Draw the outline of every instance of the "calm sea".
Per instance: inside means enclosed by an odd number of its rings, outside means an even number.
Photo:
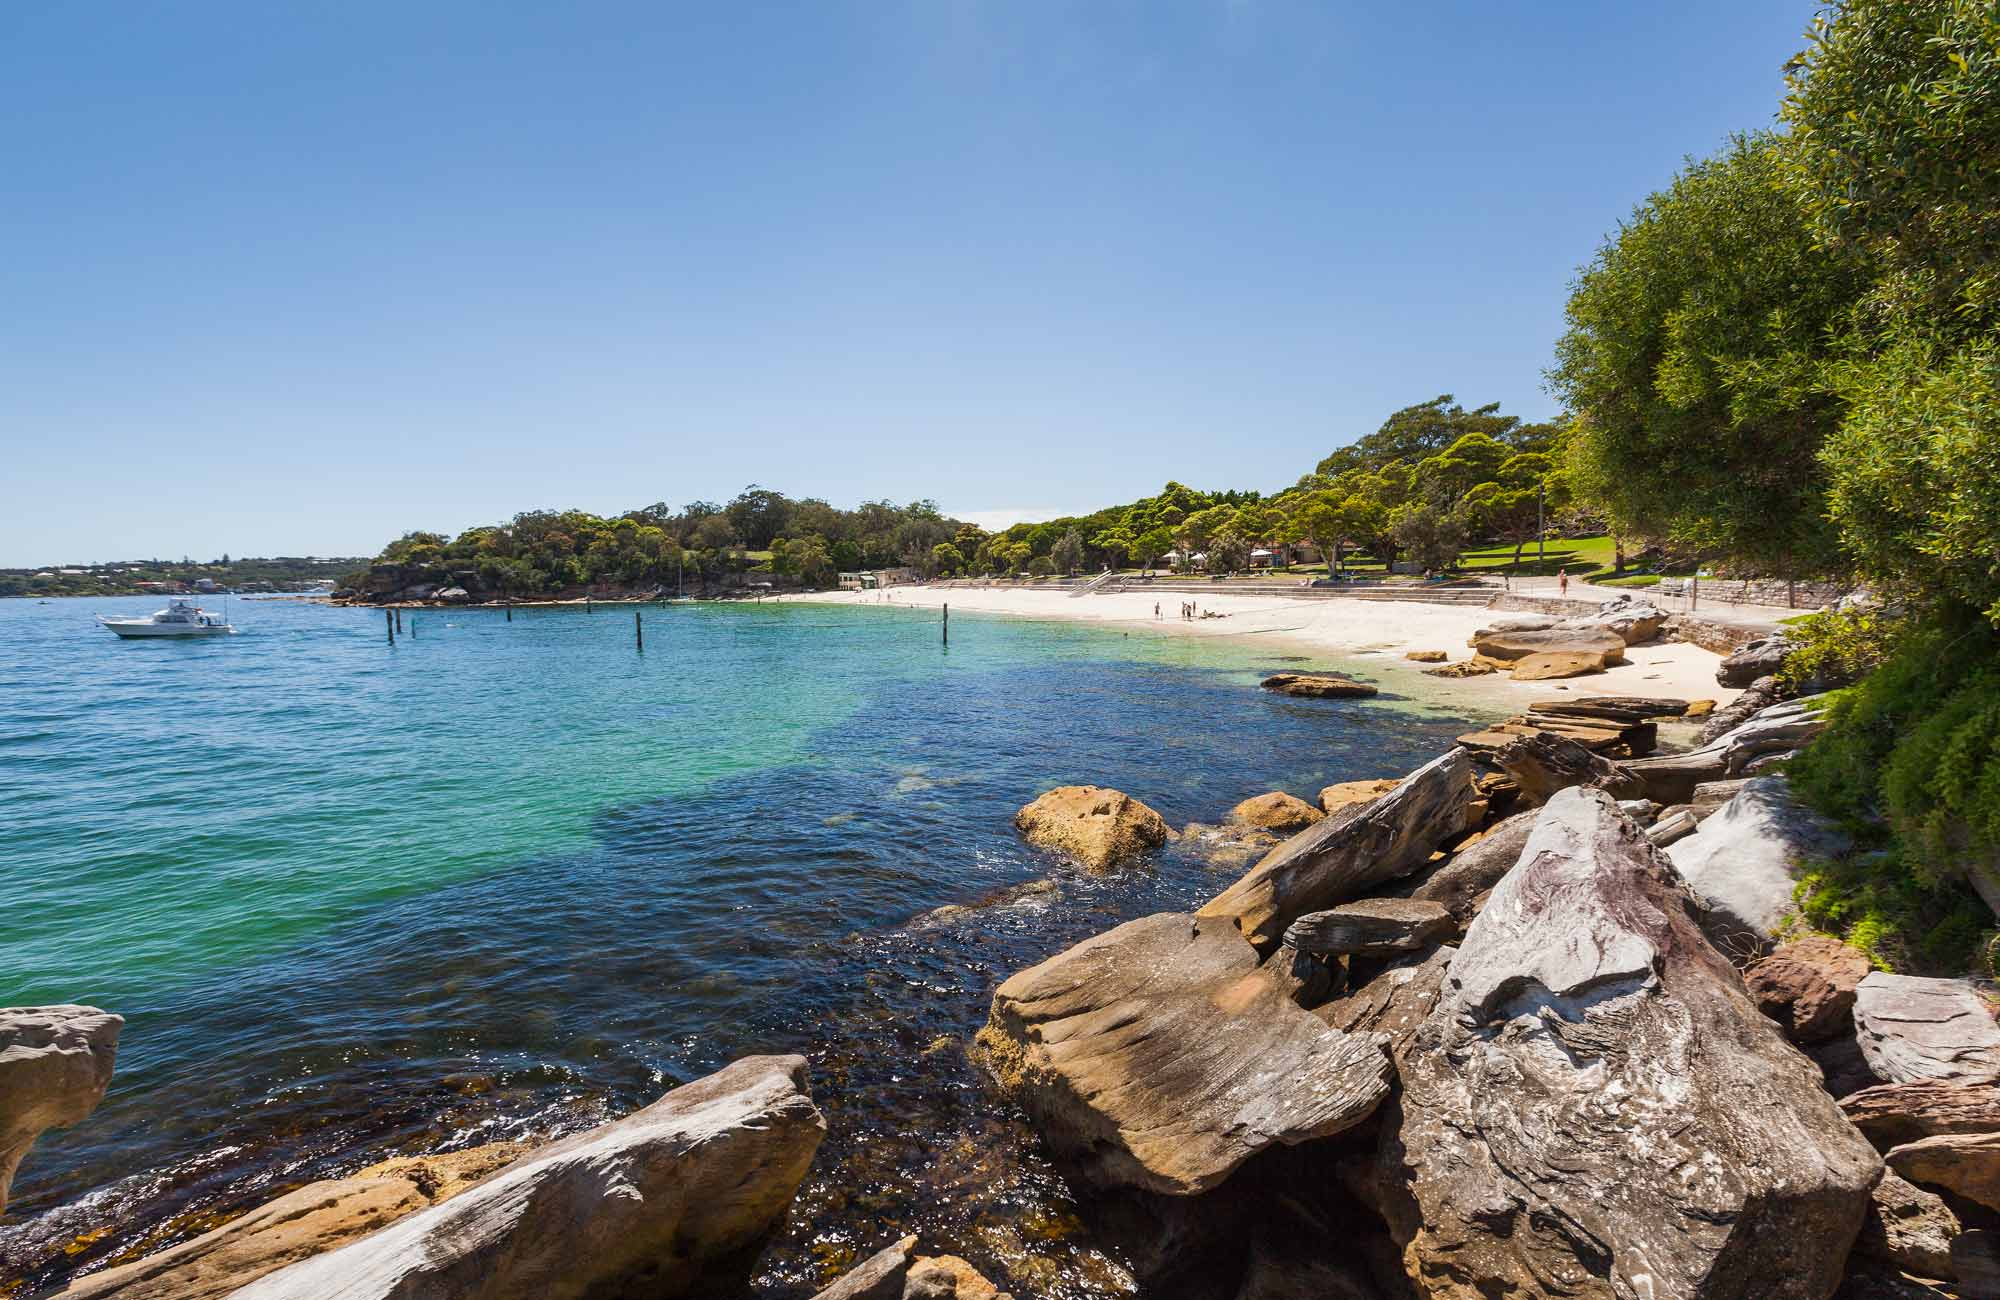
[[[158,600],[0,601],[0,1005],[90,1002],[128,1017],[110,1095],[85,1124],[45,1136],[24,1166],[0,1229],[0,1268],[32,1283],[182,1239],[286,1188],[400,1153],[566,1131],[622,1113],[745,1052],[804,1051],[831,1131],[787,1229],[766,1256],[755,1295],[806,1295],[826,1269],[910,1230],[1056,1297],[1115,1293],[1117,1274],[1023,1124],[989,1092],[964,1051],[999,979],[1123,918],[1197,904],[1231,877],[1186,846],[1104,879],[1083,876],[1018,841],[1011,813],[1050,785],[1085,781],[1126,789],[1178,824],[1212,819],[1249,794],[1403,772],[1438,752],[1465,723],[1410,700],[1293,701],[1256,690],[1258,674],[1296,664],[1280,647],[960,614],[945,651],[933,613],[890,606],[712,605],[646,609],[642,654],[629,610],[410,613],[391,647],[381,613],[275,601],[231,601],[239,637],[189,643],[120,641],[92,624],[96,613],[148,613]]]

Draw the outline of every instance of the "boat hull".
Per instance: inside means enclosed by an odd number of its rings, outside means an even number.
[[[119,637],[128,639],[191,638],[226,636],[234,632],[233,628],[225,626],[217,627],[157,624],[149,622],[117,622],[106,620],[102,625]]]

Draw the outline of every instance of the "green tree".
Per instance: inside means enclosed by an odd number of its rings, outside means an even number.
[[[1165,525],[1150,528],[1135,539],[1135,552],[1141,560],[1143,569],[1149,573],[1159,559],[1174,547],[1174,536]]]
[[[1392,512],[1391,528],[1398,544],[1414,563],[1427,570],[1443,571],[1454,566],[1465,543],[1467,530],[1461,514],[1430,501],[1414,501],[1398,507]]]
[[[1115,568],[1121,567],[1124,561],[1135,549],[1136,543],[1132,535],[1121,526],[1100,531],[1093,539],[1093,544],[1106,554],[1108,563]]]
[[[1004,553],[1009,572],[1018,573],[1027,567],[1033,555],[1032,547],[1025,542],[1013,542],[1007,546]]]
[[[1082,563],[1084,547],[1082,538],[1078,530],[1073,527],[1063,532],[1052,546],[1051,557],[1058,572],[1068,575],[1074,575]]]
[[[940,542],[933,546],[929,555],[929,568],[932,573],[948,576],[962,571],[965,566],[965,557],[951,542]]]

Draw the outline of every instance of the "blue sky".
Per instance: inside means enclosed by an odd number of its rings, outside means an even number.
[[[1538,418],[1555,409],[1541,386],[1570,276],[1634,204],[1730,131],[1768,124],[1812,6],[1768,0],[1378,4],[1267,0],[824,0],[797,4],[344,0],[340,5],[138,1],[0,6],[0,294],[1,566],[179,554],[365,553],[410,526],[452,530],[542,506],[602,510],[730,496],[752,482],[836,502],[925,497],[990,525],[1133,499],[1164,481],[1277,489],[1396,408],[1445,391]]]

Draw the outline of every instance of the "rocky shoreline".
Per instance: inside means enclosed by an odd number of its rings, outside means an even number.
[[[1970,983],[1879,974],[1837,941],[1799,933],[1790,908],[1792,877],[1808,859],[1846,851],[1838,836],[1790,798],[1775,766],[1817,734],[1816,700],[1782,700],[1765,677],[1683,752],[1658,751],[1659,722],[1686,718],[1690,701],[1626,697],[1542,700],[1401,777],[1328,787],[1315,804],[1276,790],[1177,834],[1147,805],[1114,789],[1063,786],[1024,806],[1016,823],[1027,838],[1098,872],[1144,857],[1178,834],[1257,860],[1201,907],[1130,920],[1002,981],[974,1047],[996,1090],[1024,1113],[1102,1218],[1120,1224],[1132,1294],[1234,1299],[1511,1297],[2000,1297],[2000,1028]],[[510,1144],[391,1161],[303,1188],[158,1254],[75,1278],[60,1295],[92,1298],[733,1295],[810,1170],[826,1126],[800,1057],[746,1057],[623,1118],[536,1149]],[[0,1191],[39,1133],[87,1116],[110,1081],[121,1020],[85,1006],[0,1010]],[[830,1281],[827,1297],[993,1297],[1001,1292],[969,1263],[904,1236]]]

